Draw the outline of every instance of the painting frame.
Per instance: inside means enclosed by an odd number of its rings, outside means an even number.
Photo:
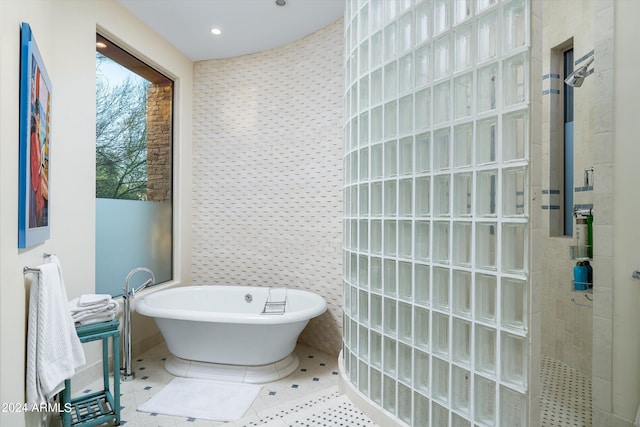
[[[20,67],[20,88],[19,111],[20,122],[19,153],[18,241],[18,248],[26,248],[48,240],[50,236],[50,219],[49,180],[51,164],[50,154],[51,116],[51,101],[52,89],[51,82],[29,24],[23,22],[21,26]]]

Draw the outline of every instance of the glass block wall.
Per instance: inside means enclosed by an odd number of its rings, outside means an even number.
[[[528,423],[529,314],[529,188],[530,4],[525,0],[347,0],[345,17],[344,294],[343,356],[345,373],[353,387],[392,416],[412,426],[522,426]]]

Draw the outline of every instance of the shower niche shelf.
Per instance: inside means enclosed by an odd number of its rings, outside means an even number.
[[[580,261],[583,260],[592,260],[592,246],[588,245],[573,245],[568,248],[570,248],[570,256],[572,260]]]

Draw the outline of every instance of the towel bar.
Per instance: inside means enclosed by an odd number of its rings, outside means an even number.
[[[35,268],[26,266],[23,269],[23,274],[27,274],[31,273],[36,274],[40,273],[40,269],[39,268]],[[47,253],[43,253],[43,258],[48,258],[56,254]]]

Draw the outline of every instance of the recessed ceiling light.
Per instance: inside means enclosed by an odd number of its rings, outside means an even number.
[[[275,4],[278,6],[286,6],[287,4],[287,0],[275,0]]]
[[[213,35],[220,35],[222,34],[222,30],[219,28],[215,27],[210,30]]]
[[[103,42],[99,41],[97,42],[96,43],[96,47],[100,49],[102,49],[107,48],[107,44]]]

